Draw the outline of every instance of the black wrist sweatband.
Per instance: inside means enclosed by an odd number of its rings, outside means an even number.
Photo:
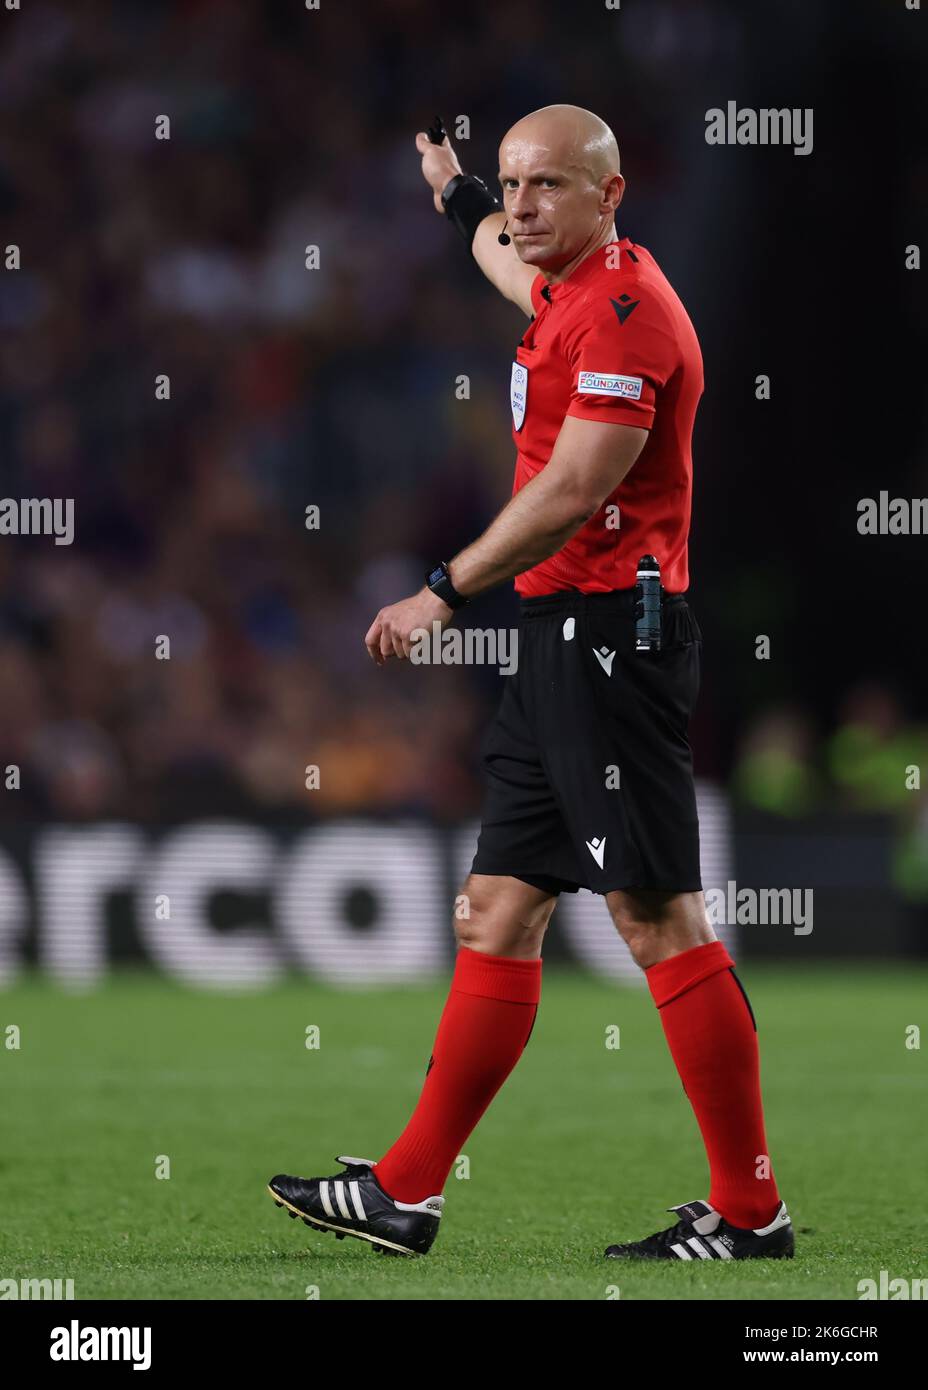
[[[451,179],[442,191],[441,197],[447,216],[471,250],[476,230],[485,217],[492,213],[501,211],[501,205],[479,177],[468,174],[458,174]]]

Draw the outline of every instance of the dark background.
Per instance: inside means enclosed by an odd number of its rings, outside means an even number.
[[[455,142],[462,164],[494,184],[498,140],[520,115],[553,101],[592,108],[615,129],[628,186],[618,228],[651,250],[684,300],[702,341],[707,385],[697,420],[690,596],[705,638],[703,694],[692,733],[698,774],[724,784],[745,811],[792,822],[811,814],[880,814],[898,835],[906,894],[928,893],[919,792],[903,788],[904,768],[925,759],[924,536],[859,536],[859,498],[926,494],[923,272],[904,269],[905,246],[923,241],[928,173],[923,131],[925,15],[902,4],[626,0],[617,12],[592,2],[441,6],[422,0],[302,3],[77,3],[25,0],[21,12],[0,11],[0,242],[21,247],[22,269],[0,274],[0,495],[74,497],[77,539],[68,549],[44,537],[0,538],[0,764],[22,768],[21,789],[0,793],[0,816],[12,824],[122,817],[147,823],[216,814],[285,818],[410,811],[452,822],[479,812],[479,738],[498,697],[500,677],[487,669],[373,669],[361,642],[376,609],[418,588],[425,565],[471,541],[509,495],[513,457],[506,387],[522,316],[493,292],[430,201],[413,138],[435,115],[470,118],[472,138]],[[814,108],[814,150],[706,145],[706,111],[733,98],[741,106]],[[502,590],[468,611],[483,628],[515,621],[512,595]],[[154,639],[171,635],[172,660],[154,660]],[[304,529],[306,505],[321,506],[321,530]],[[772,400],[755,399],[757,374],[770,374]],[[321,790],[304,789],[308,763],[321,766]],[[154,139],[156,116],[171,116],[171,140]],[[155,400],[157,374],[171,376],[171,400]],[[771,660],[754,659],[757,635],[771,637]],[[320,246],[321,269],[304,268],[308,244]],[[471,378],[471,400],[454,398],[459,374]]]

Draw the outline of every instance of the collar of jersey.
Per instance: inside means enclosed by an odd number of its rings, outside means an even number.
[[[607,243],[583,259],[564,281],[549,285],[550,303],[563,298],[568,294],[581,287],[594,276],[603,269],[605,253],[610,246],[622,243],[626,239],[618,236],[614,242]]]

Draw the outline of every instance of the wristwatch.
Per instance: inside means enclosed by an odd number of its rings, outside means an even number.
[[[447,564],[442,561],[426,574],[426,586],[448,605],[453,611],[467,603],[467,598],[459,593],[454,586],[451,579]]]

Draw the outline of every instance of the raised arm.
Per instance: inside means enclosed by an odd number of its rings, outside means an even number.
[[[472,248],[473,257],[487,278],[504,297],[517,304],[530,319],[534,313],[531,301],[531,285],[538,271],[520,262],[512,244],[501,246],[498,239],[505,223],[505,214],[501,211],[487,215],[477,227]],[[432,144],[426,132],[416,134],[416,147],[422,158],[422,173],[433,192],[433,205],[438,212],[445,216],[440,194],[453,177],[464,172],[446,134],[441,145]]]

